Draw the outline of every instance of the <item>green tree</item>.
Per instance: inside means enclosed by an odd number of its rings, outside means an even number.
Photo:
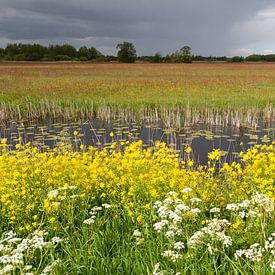
[[[180,54],[184,56],[191,56],[191,47],[187,45],[183,46],[180,50]]]
[[[116,48],[119,49],[117,55],[117,57],[119,62],[131,63],[135,62],[135,61],[137,57],[135,48],[133,44],[133,43],[128,42],[124,41],[123,43],[118,44]]]
[[[243,62],[244,61],[244,57],[240,56],[233,56],[233,57],[228,59],[229,62],[238,63],[239,62]]]
[[[181,50],[175,52],[171,54],[170,59],[172,62],[183,63],[190,63],[192,62],[191,47],[186,45],[179,49]]]
[[[160,53],[158,51],[152,58],[152,62],[157,63],[163,62],[162,61],[162,57]]]

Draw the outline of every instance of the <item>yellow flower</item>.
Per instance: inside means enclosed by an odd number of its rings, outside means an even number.
[[[138,223],[142,223],[143,219],[143,216],[141,215],[140,214],[137,218]]]
[[[20,144],[16,144],[15,147],[17,149],[21,148],[21,145]]]
[[[189,146],[187,146],[185,150],[186,153],[189,154],[192,152],[192,148]]]
[[[218,149],[216,149],[214,150],[208,154],[208,159],[214,161],[215,161],[219,160],[221,155],[221,151]]]
[[[50,223],[55,223],[56,219],[55,217],[51,217],[49,220]]]

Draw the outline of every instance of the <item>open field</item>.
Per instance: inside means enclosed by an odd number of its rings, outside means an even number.
[[[275,92],[275,64],[224,64],[220,63],[192,64],[90,64],[70,63],[66,64],[28,63],[0,63],[0,120],[4,121],[12,119],[32,119],[49,117],[60,118],[91,118],[96,116],[105,119],[109,119],[113,116],[120,117],[146,117],[152,120],[160,119],[167,124],[194,123],[198,121],[213,124],[231,124],[235,125],[246,124],[254,125],[261,116],[268,120],[274,118]]]

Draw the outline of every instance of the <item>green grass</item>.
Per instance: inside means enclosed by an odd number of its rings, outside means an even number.
[[[243,124],[247,122],[253,124],[260,116],[267,120],[274,119],[275,95],[274,90],[275,80],[273,72],[275,65],[271,64],[38,64],[5,63],[0,65],[1,78],[0,83],[0,120],[21,119],[42,119],[47,117],[58,118],[88,118],[99,117],[105,119],[117,116],[124,116],[142,118],[162,119],[169,124],[170,120],[175,124],[178,119],[188,123],[200,120],[214,124],[215,120],[222,121],[226,115],[229,124]]]

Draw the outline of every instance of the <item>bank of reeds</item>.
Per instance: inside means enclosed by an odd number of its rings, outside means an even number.
[[[121,117],[127,120],[145,119],[153,122],[161,120],[167,126],[179,127],[189,124],[203,123],[223,125],[246,126],[255,126],[259,120],[272,121],[275,116],[274,108],[275,104],[274,81],[273,73],[275,68],[275,64],[247,64],[243,65],[221,64],[161,64],[157,65],[149,64],[19,64],[0,64],[0,122],[11,120],[57,118],[63,119],[74,118],[92,119],[96,117],[107,121],[115,117]]]

